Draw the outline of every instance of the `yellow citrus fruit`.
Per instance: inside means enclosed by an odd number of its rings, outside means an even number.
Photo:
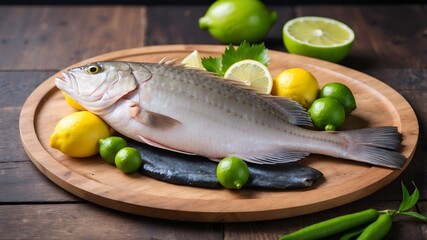
[[[86,110],[85,108],[78,103],[73,99],[66,93],[62,91],[64,97],[68,105],[69,105],[75,109],[80,111],[85,110]]]
[[[110,128],[103,120],[96,115],[88,111],[79,111],[68,115],[61,119],[57,124],[52,135],[50,137],[50,146],[71,157],[88,157],[97,154],[99,150],[99,139],[105,138],[110,136]]]
[[[351,28],[343,23],[333,19],[321,17],[315,17],[310,16],[306,17],[299,17],[288,21],[283,28],[283,37],[284,43],[288,51],[291,53],[317,58],[333,62],[338,62],[347,56],[352,47],[355,37],[355,35]]]
[[[249,169],[245,162],[241,159],[236,157],[227,157],[222,160],[219,163],[216,170],[216,175],[218,180],[223,187],[230,189],[239,189],[243,187],[246,183],[249,178]]]
[[[217,0],[208,9],[205,15],[199,19],[199,26],[201,29],[208,30],[212,36],[224,43],[228,43],[239,44],[245,40],[252,43],[261,41],[268,32],[271,27],[277,20],[277,13],[270,11],[260,0]]]
[[[273,95],[290,98],[295,101],[301,104],[304,108],[308,109],[311,105],[316,99],[318,95],[319,89],[319,85],[317,80],[311,73],[304,69],[300,68],[293,68],[282,71],[277,77],[273,78],[273,85],[271,93]]]
[[[337,82],[333,82],[327,84],[323,86],[320,92],[319,98],[328,97],[332,98],[336,100],[341,103],[345,110],[347,116],[354,110],[357,108],[355,99],[353,94],[351,90],[344,84]]]
[[[343,124],[345,120],[345,111],[343,106],[339,102],[332,98],[327,97],[323,98],[320,98],[313,102],[312,106],[307,110],[310,116],[315,127],[320,130],[333,131],[340,128]]]
[[[268,94],[270,93],[273,85],[273,80],[269,71],[267,67],[258,61],[248,59],[237,62],[230,66],[224,75],[224,78],[230,79],[242,82],[258,92]]]
[[[181,61],[185,66],[194,68],[205,69],[202,64],[202,63],[201,59],[197,50],[194,50],[193,52],[188,55]]]

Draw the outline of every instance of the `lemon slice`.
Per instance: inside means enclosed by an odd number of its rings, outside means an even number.
[[[308,16],[295,18],[286,23],[283,28],[283,35],[284,43],[288,51],[291,53],[317,58],[333,62],[337,62],[345,58],[350,51],[355,38],[355,35],[351,28],[343,23],[333,19],[321,17]]]
[[[273,85],[273,81],[270,73],[266,66],[261,63],[257,61],[247,59],[249,60],[243,60],[235,63],[229,67],[224,76],[225,78],[234,80],[242,82],[257,91],[261,93],[270,94]]]
[[[202,64],[201,59],[197,50],[194,50],[193,52],[188,55],[183,59],[181,63],[188,67],[198,68],[200,69],[204,69],[203,65]]]

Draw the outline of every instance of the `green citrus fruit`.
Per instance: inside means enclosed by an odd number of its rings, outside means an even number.
[[[288,52],[301,55],[317,58],[333,62],[338,62],[347,56],[352,47],[355,37],[355,35],[351,28],[343,23],[333,19],[321,17],[299,17],[288,21],[283,28],[283,40]]]
[[[246,183],[249,177],[249,169],[245,162],[241,159],[236,157],[227,157],[222,160],[219,163],[216,170],[216,175],[218,180],[223,187],[230,189],[239,189],[243,187]]]
[[[135,172],[141,167],[142,163],[142,159],[140,153],[134,148],[129,147],[125,147],[118,151],[116,155],[115,156],[115,164],[117,168],[121,171],[125,173],[131,173]]]
[[[252,43],[261,41],[267,33],[271,27],[277,20],[277,13],[269,11],[265,5],[260,0],[217,0],[208,9],[205,15],[199,19],[199,26],[201,29],[208,30],[212,36],[224,43],[228,43],[239,44],[245,40]]]
[[[116,136],[113,136],[105,138],[99,140],[99,151],[101,158],[111,164],[115,164],[115,157],[118,151],[122,149],[123,148],[127,147],[127,143],[126,142],[123,138]]]
[[[320,92],[319,98],[328,97],[332,98],[336,100],[341,103],[344,108],[347,117],[353,110],[357,109],[356,108],[356,102],[353,94],[351,90],[345,85],[341,83],[337,82],[333,82],[327,84],[323,86]]]
[[[320,98],[313,102],[312,106],[308,110],[308,112],[311,117],[313,123],[315,127],[321,130],[333,131],[340,128],[343,124],[345,119],[345,111],[343,106],[339,102],[332,98],[327,97],[325,98]]]

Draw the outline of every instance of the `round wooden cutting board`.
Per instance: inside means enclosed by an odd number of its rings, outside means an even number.
[[[96,156],[82,159],[70,158],[49,146],[49,137],[59,119],[73,112],[72,108],[67,105],[61,93],[54,85],[54,79],[61,74],[57,73],[39,86],[29,97],[22,108],[19,125],[23,145],[31,160],[42,173],[55,183],[66,190],[84,199],[103,206],[135,214],[159,218],[188,221],[229,222],[268,220],[306,214],[331,208],[355,201],[380,189],[398,176],[403,170],[394,170],[318,155],[312,155],[300,162],[319,170],[324,174],[324,178],[313,187],[306,189],[280,191],[245,189],[237,191],[222,189],[207,189],[175,185],[155,180],[137,173],[126,175]],[[414,153],[419,133],[417,120],[414,112],[405,99],[390,87],[378,80],[360,72],[335,64],[315,59],[298,56],[276,51],[268,51],[271,58],[269,69],[274,77],[286,68],[301,67],[311,72],[318,80],[321,86],[328,82],[335,81],[345,83],[354,92],[358,107],[346,120],[344,129],[353,129],[392,125],[398,127],[403,139],[400,151],[406,156],[407,160],[403,169],[408,165]],[[198,45],[169,45],[136,48],[109,53],[86,60],[70,67],[81,65],[91,62],[108,60],[121,61],[157,62],[164,58],[181,60],[196,48],[202,56],[219,56],[224,50],[224,46]]]

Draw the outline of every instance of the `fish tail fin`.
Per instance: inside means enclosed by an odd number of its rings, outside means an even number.
[[[401,169],[406,159],[407,158],[397,151],[400,145],[401,140],[401,136],[396,127],[389,126],[385,127],[370,128],[354,130],[342,131],[338,133],[347,139],[348,143],[347,149],[344,158],[386,167]]]

